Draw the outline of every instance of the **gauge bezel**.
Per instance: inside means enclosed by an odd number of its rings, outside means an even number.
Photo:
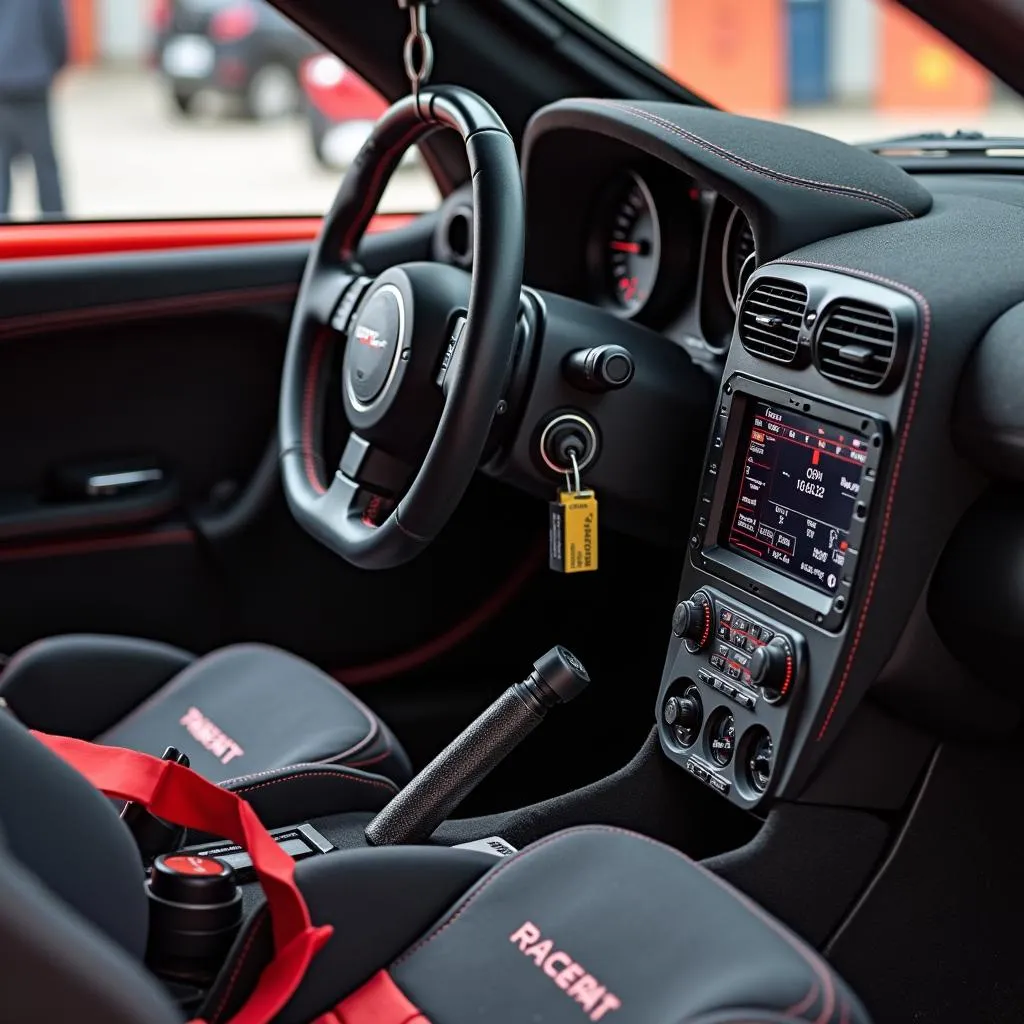
[[[692,198],[691,191],[697,186],[693,180],[666,167],[627,165],[615,170],[599,192],[585,246],[587,289],[591,301],[614,315],[656,328],[664,327],[695,293],[703,232],[703,214],[700,200]],[[634,183],[639,186],[650,209],[656,236],[653,256],[657,264],[650,294],[639,305],[627,307],[610,294],[607,258],[609,226],[613,222],[614,206]]]
[[[726,299],[733,313],[737,312],[740,294],[733,294],[733,289],[730,272],[731,245],[738,218],[742,216],[754,240],[755,246],[752,254],[755,258],[756,267],[756,241],[750,221],[738,206],[734,206],[725,226],[721,251],[720,260],[723,287]],[[738,292],[742,293],[742,279],[739,283]]]

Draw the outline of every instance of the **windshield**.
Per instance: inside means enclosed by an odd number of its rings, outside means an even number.
[[[780,120],[852,142],[937,130],[975,129],[994,135],[1020,135],[1024,130],[1024,104],[954,44],[890,0],[571,0],[564,0],[573,10],[704,98],[729,111]]]

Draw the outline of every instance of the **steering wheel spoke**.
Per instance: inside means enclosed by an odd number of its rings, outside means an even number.
[[[329,265],[319,267],[308,284],[306,311],[317,327],[331,327],[342,335],[361,294],[370,282],[368,278],[362,277],[348,267]]]
[[[387,499],[397,499],[406,490],[414,475],[415,469],[406,462],[376,447],[357,433],[353,431],[346,445],[339,468],[342,475],[367,490]]]

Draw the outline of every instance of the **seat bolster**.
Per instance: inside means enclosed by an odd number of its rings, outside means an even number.
[[[117,723],[195,660],[193,655],[175,647],[154,641],[97,634],[70,634],[37,641],[16,652],[0,676],[0,695],[19,720],[32,729],[91,740]]]
[[[337,765],[301,764],[286,768],[267,771],[224,781],[221,785],[242,797],[251,805],[267,828],[277,828],[344,811],[349,812],[375,812],[383,808],[400,789],[394,782],[382,776]]]

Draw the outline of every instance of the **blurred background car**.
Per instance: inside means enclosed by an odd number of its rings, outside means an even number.
[[[154,16],[156,62],[169,86],[174,107],[185,116],[194,112],[199,98],[206,93],[226,98],[246,117],[255,120],[272,120],[298,112],[303,104],[299,76],[303,61],[319,49],[314,41],[263,0],[156,0]]]
[[[305,95],[310,127],[310,139],[314,156],[322,166],[332,169],[343,170],[349,166],[378,119],[387,108],[387,103],[374,88],[336,57],[330,54],[319,54],[305,59],[300,70],[300,82]],[[406,166],[416,161],[418,151],[414,148],[407,152],[401,163]]]

